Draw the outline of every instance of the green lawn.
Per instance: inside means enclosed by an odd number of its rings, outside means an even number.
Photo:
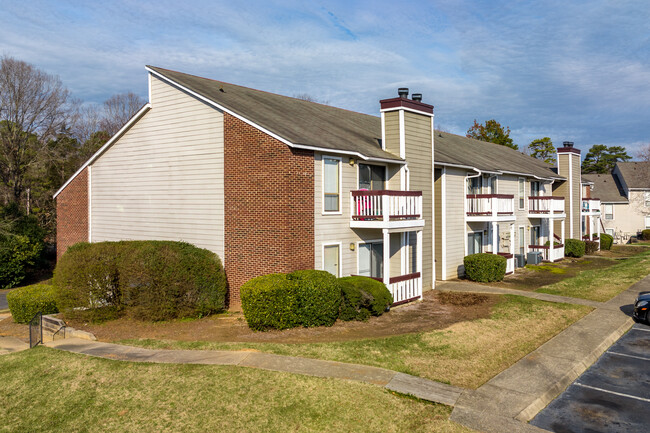
[[[633,284],[650,274],[650,251],[646,251],[623,260],[615,265],[608,268],[584,271],[574,277],[540,288],[537,292],[573,297],[603,302],[611,299],[628,288]]]
[[[238,367],[131,363],[100,359],[40,347],[28,351],[0,356],[0,381],[4,390],[0,394],[0,432],[319,432],[470,432],[465,428],[448,420],[452,408],[393,394],[377,386],[338,380],[317,378]]]
[[[504,296],[494,308],[489,318],[457,323],[443,330],[396,336],[385,338],[326,343],[294,344],[187,342],[151,340],[126,340],[121,343],[152,348],[197,349],[223,349],[232,350],[251,349],[279,354],[372,365],[432,379],[441,382],[469,388],[476,388],[588,313],[592,309],[582,306],[550,303],[517,296]]]

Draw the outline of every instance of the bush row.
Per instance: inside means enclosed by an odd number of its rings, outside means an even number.
[[[483,282],[491,282],[504,280],[507,262],[506,258],[499,255],[487,253],[476,253],[478,254],[467,255],[464,259],[465,276],[472,281]]]
[[[327,271],[304,270],[285,274],[273,274],[257,277],[244,284],[240,290],[242,308],[249,327],[256,330],[285,329],[296,327],[332,326],[339,317],[343,320],[365,320],[371,315],[380,316],[392,303],[392,297],[384,284],[366,277],[348,277],[338,279]]]
[[[68,315],[79,316],[95,320],[125,314],[142,320],[163,320],[187,317],[200,317],[225,309],[226,284],[224,271],[217,255],[207,250],[199,248],[187,243],[167,241],[121,241],[119,242],[79,243],[69,248],[59,261],[54,273],[53,284],[56,290],[58,307]]]
[[[570,257],[576,257],[578,258],[584,256],[586,251],[586,242],[576,239],[565,239],[565,256]]]
[[[598,251],[599,247],[599,243],[598,241],[594,241],[586,240],[585,243],[585,254],[589,255],[594,253]]]
[[[7,294],[7,300],[9,308],[15,322],[20,323],[28,323],[39,311],[44,315],[49,314],[53,314],[58,312],[56,301],[56,293],[54,289],[51,285],[38,284],[27,286],[13,290]]]
[[[642,230],[641,235],[641,239],[644,240],[650,240],[650,229],[644,229],[646,230]]]

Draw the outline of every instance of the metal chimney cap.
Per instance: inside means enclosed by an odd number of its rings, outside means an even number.
[[[563,147],[567,147],[572,148],[574,146],[574,142],[568,141],[564,141],[563,143]]]
[[[422,101],[422,94],[420,93],[413,93],[412,96],[412,100],[420,102]]]
[[[398,93],[399,97],[404,98],[408,98],[409,90],[408,88],[398,88]]]

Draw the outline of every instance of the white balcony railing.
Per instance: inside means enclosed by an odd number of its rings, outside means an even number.
[[[601,207],[600,199],[596,198],[591,198],[587,199],[582,199],[582,213],[589,215],[600,215],[600,205]]]
[[[351,219],[358,221],[368,221],[385,220],[383,221],[417,219],[421,218],[422,212],[422,191],[402,191],[380,190],[360,190],[351,192]]]
[[[504,257],[507,261],[506,270],[506,274],[509,274],[514,273],[515,269],[515,259],[513,254],[499,252],[497,254]]]
[[[467,206],[467,216],[473,219],[481,219],[485,220],[492,219],[497,219],[500,217],[514,216],[514,195],[496,194],[466,194]]]
[[[422,280],[420,272],[390,278],[388,288],[393,297],[393,305],[403,303],[420,298],[422,294]]]
[[[533,214],[541,217],[546,216],[560,215],[565,213],[565,200],[563,197],[543,196],[529,196],[529,214]]]

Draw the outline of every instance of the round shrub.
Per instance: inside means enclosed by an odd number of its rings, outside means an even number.
[[[310,327],[315,326],[332,326],[338,317],[341,298],[341,290],[336,277],[324,271],[305,270],[286,274],[273,274],[257,277],[244,284],[240,289],[242,308],[249,327],[254,330],[285,329],[300,326]]]
[[[25,277],[26,267],[34,265],[41,253],[43,246],[42,242],[33,240],[26,236],[20,235],[9,235],[0,237],[0,289],[5,289],[13,287],[21,282]]]
[[[9,308],[15,322],[20,323],[27,323],[40,311],[43,315],[48,314],[58,313],[56,302],[56,294],[54,289],[51,285],[37,284],[35,285],[27,286],[13,290],[7,294],[7,300]]]
[[[302,270],[295,271],[287,275],[287,279],[296,283],[297,297],[299,301],[297,314],[301,321],[301,325],[306,327],[323,326],[333,326],[339,315],[339,309],[341,301],[341,290],[336,277],[326,271],[316,270]]]
[[[643,229],[641,233],[641,239],[644,240],[650,240],[650,229]]]
[[[503,257],[495,254],[485,253],[479,253],[466,256],[464,259],[465,274],[468,279],[479,282],[491,282],[504,280],[503,279],[505,275],[507,260]]]
[[[163,320],[187,317],[201,317],[224,309],[226,292],[225,276],[220,260],[216,254],[183,242],[161,241],[121,241],[119,242],[79,243],[69,248],[59,261],[55,270],[53,281],[57,294],[58,305],[67,315],[84,317],[93,320],[124,314],[143,320]]]
[[[585,242],[577,239],[565,239],[565,256],[572,257],[576,257],[578,258],[584,256],[586,251],[586,246]]]
[[[585,246],[585,254],[592,254],[598,251],[599,243],[598,241],[592,241],[586,240],[585,242],[584,240]]]
[[[611,250],[611,249],[613,242],[613,238],[611,235],[604,233],[603,232],[600,236],[600,246],[601,250]]]
[[[371,278],[360,276],[341,277],[338,281],[341,287],[342,299],[339,318],[346,321],[353,320],[367,320],[371,315],[378,316],[384,313],[393,302],[392,296],[383,282],[377,281]]]

